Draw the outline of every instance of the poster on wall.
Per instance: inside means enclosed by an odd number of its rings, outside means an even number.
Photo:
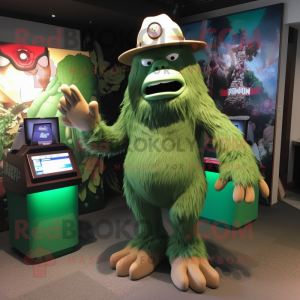
[[[248,117],[249,121],[247,139],[259,163],[261,172],[271,188],[273,160],[273,148],[275,117],[278,83],[279,54],[280,46],[283,4],[272,6],[246,12],[214,18],[180,26],[187,40],[204,40],[208,46],[194,55],[201,69],[209,93],[219,110],[230,117]],[[268,204],[269,199],[260,198],[260,203]]]
[[[0,199],[6,196],[2,183],[3,157],[9,150],[12,145],[20,124],[27,117],[32,118],[63,117],[57,108],[60,99],[63,95],[60,89],[62,84],[76,85],[87,101],[100,100],[96,71],[89,56],[89,52],[83,52],[17,44],[1,42],[0,47],[0,193]],[[103,164],[102,160],[87,153],[82,144],[78,130],[65,127],[59,121],[60,142],[66,144],[73,149],[78,164],[83,178],[82,183],[79,188],[79,214],[103,208]]]

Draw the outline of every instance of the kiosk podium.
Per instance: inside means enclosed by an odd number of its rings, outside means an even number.
[[[4,174],[3,178],[4,186],[7,192],[11,245],[22,253],[33,262],[37,259],[42,258],[48,260],[71,252],[78,243],[78,186],[81,182],[81,175],[74,156],[73,150],[66,145],[59,142],[59,135],[58,118],[49,118],[47,119],[24,119],[24,126],[20,126],[20,128],[11,151],[7,155],[4,159]]]

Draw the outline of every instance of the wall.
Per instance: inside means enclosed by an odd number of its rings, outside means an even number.
[[[52,48],[66,49],[73,50],[80,50],[81,46],[80,31],[78,30],[61,27],[45,24],[11,18],[0,16],[0,42],[14,43],[19,44],[24,44],[36,46],[42,46]]]
[[[291,130],[290,137],[291,143],[289,149],[289,161],[288,174],[287,181],[288,183],[293,181],[293,175],[294,167],[293,169],[294,159],[294,149],[292,145],[292,141],[295,140],[300,140],[300,131],[299,133],[300,123],[299,115],[300,109],[300,101],[299,97],[300,93],[300,84],[299,86],[300,78],[300,25],[298,24],[291,24],[291,26],[297,28],[298,30],[298,44],[296,58],[295,79],[294,90],[293,105],[291,123]]]
[[[286,183],[288,183],[288,174],[290,154],[290,150],[291,140],[290,142],[291,135],[292,115],[293,107],[294,87],[296,71],[297,48],[298,42],[298,29],[293,27],[289,26],[289,39],[288,43],[287,64],[286,70],[285,89],[284,107],[283,114],[282,134],[281,147],[280,161],[279,176],[282,183],[285,188],[291,185]]]
[[[263,7],[281,3],[284,3],[284,10],[283,23],[288,24],[295,23],[300,21],[300,13],[299,15],[300,7],[300,0],[259,0],[257,1],[248,3],[235,6],[222,9],[195,15],[181,19],[181,24],[188,23],[220,16],[223,15],[227,15],[244,11]]]
[[[281,55],[278,88],[278,93],[276,117],[275,127],[274,146],[273,176],[271,189],[271,203],[274,204],[278,202],[278,190],[279,168],[281,145],[282,119],[282,115],[284,99],[286,65],[287,53],[289,24],[300,22],[300,0],[261,0],[218,10],[195,15],[190,17],[183,18],[180,20],[180,24],[184,24],[230,14],[246,11],[280,3],[284,3],[284,9],[282,35],[281,51]],[[296,72],[298,76],[294,79],[296,83],[298,78],[300,81],[300,49],[298,49]],[[295,84],[295,89],[299,89],[293,93],[295,99],[300,92],[300,85]],[[294,104],[299,106],[292,111],[300,108],[300,101],[297,102],[294,98]],[[292,134],[297,134],[294,122],[291,127],[293,127]],[[296,113],[294,111],[293,118]]]

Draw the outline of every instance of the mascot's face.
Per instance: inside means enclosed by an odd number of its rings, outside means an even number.
[[[182,94],[186,88],[186,83],[184,78],[180,72],[185,66],[183,58],[182,47],[172,47],[168,46],[166,47],[156,48],[145,51],[139,54],[137,59],[139,64],[139,72],[138,76],[143,76],[143,81],[141,87],[141,94],[146,101],[159,101],[164,99],[168,99],[170,100],[175,98]]]
[[[185,118],[187,111],[193,111],[193,99],[198,99],[201,93],[207,93],[207,89],[203,80],[200,68],[195,59],[190,47],[185,45],[176,45],[174,46],[166,46],[150,49],[139,53],[134,57],[128,82],[128,86],[124,98],[125,110],[131,110],[134,116],[137,120],[150,128],[157,128],[163,126],[167,126]]]

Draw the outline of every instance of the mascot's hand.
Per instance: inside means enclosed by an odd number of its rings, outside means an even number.
[[[233,200],[238,203],[245,199],[245,202],[250,203],[254,202],[255,198],[255,194],[254,187],[250,186],[246,188],[241,185],[236,185],[234,189],[233,196]],[[259,182],[259,188],[262,195],[265,198],[269,196],[269,190],[268,186],[265,181],[262,178]],[[220,191],[224,189],[228,182],[218,179],[215,185],[215,190]]]
[[[61,90],[64,95],[59,101],[58,109],[65,117],[62,118],[61,121],[66,127],[76,128],[82,131],[86,131],[93,130],[97,124],[99,122],[100,118],[98,110],[98,105],[97,101],[92,101],[88,104],[78,89],[75,85],[71,85],[70,87],[65,84],[61,85]]]

